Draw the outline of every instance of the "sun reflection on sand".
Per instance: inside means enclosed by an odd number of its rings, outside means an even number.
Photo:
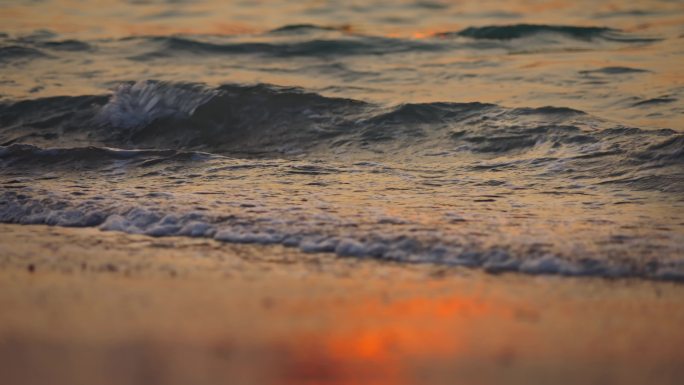
[[[459,360],[472,353],[473,337],[473,325],[483,321],[508,322],[524,312],[508,303],[481,299],[476,296],[451,295],[442,297],[415,296],[396,300],[368,298],[335,309],[334,314],[339,315],[324,333],[297,335],[293,338],[298,342],[285,366],[285,384],[333,384],[337,383],[374,384],[390,384],[397,385],[411,383],[411,376],[417,370],[411,364],[433,361]]]

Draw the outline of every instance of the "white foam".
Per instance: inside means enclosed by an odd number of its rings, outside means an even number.
[[[218,241],[238,243],[277,244],[298,248],[304,252],[332,252],[341,257],[371,257],[410,263],[428,263],[447,264],[482,268],[488,272],[517,271],[528,274],[550,274],[576,276],[584,275],[589,276],[618,277],[637,276],[674,281],[684,281],[684,260],[664,260],[654,265],[632,266],[606,260],[586,258],[574,261],[559,255],[549,254],[538,256],[513,254],[505,249],[469,246],[456,242],[435,245],[405,233],[401,237],[388,232],[383,234],[346,231],[341,239],[324,230],[317,231],[315,222],[306,218],[299,221],[263,220],[268,218],[247,216],[222,219],[205,211],[196,211],[174,214],[163,214],[163,207],[131,207],[119,202],[117,193],[108,207],[93,198],[76,202],[60,199],[50,192],[40,192],[40,199],[28,199],[27,194],[7,193],[0,195],[3,202],[0,206],[0,222],[58,225],[63,226],[98,226],[103,230],[116,231],[154,236],[175,236],[212,237]],[[445,240],[444,236],[438,234],[437,239]]]
[[[199,221],[191,221],[185,224],[184,224],[182,228],[178,231],[178,235],[189,236],[193,237],[212,236],[213,229],[211,225],[205,222]]]
[[[320,238],[304,239],[300,242],[299,247],[303,252],[311,253],[322,252],[331,252],[335,250],[339,242],[336,238],[322,238],[318,237]]]
[[[142,233],[142,230],[132,225],[127,219],[120,215],[114,214],[107,217],[108,218],[98,227],[102,230],[109,231],[118,231],[130,233],[138,234]]]
[[[550,274],[573,275],[580,275],[582,272],[575,264],[552,255],[545,255],[538,258],[526,260],[520,265],[519,270],[524,273],[531,274]]]
[[[237,231],[229,229],[224,229],[216,232],[213,239],[226,242],[241,243],[273,244],[281,242],[283,238],[282,235],[262,232]]]
[[[176,235],[180,230],[180,226],[176,225],[155,224],[155,225],[145,231],[145,235],[153,236],[157,237],[166,236]]]
[[[110,100],[100,111],[98,118],[103,123],[116,127],[127,129],[141,127],[146,125],[157,119],[171,117],[184,117],[189,116],[200,106],[216,95],[216,91],[195,85],[174,84],[154,81],[140,81],[132,84],[122,84],[115,91]]]
[[[339,241],[334,251],[339,256],[343,256],[362,257],[368,255],[369,251],[367,247],[362,243],[352,239],[346,238]]]
[[[487,255],[484,262],[482,266],[486,271],[492,273],[496,273],[508,271],[515,271],[519,269],[521,262],[518,260],[511,257],[510,254],[503,250],[495,250]]]

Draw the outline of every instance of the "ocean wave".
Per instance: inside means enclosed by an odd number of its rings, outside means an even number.
[[[153,48],[142,54],[129,57],[141,61],[159,58],[173,57],[174,55],[197,54],[226,55],[246,54],[257,55],[266,55],[278,57],[308,57],[331,56],[368,55],[379,55],[410,52],[422,52],[443,50],[449,48],[439,42],[422,41],[372,36],[349,35],[340,37],[323,38],[300,41],[276,41],[272,42],[254,41],[238,41],[213,37],[172,36],[136,38],[143,44],[154,43],[158,48]]]
[[[52,50],[60,51],[64,51],[85,52],[93,50],[93,46],[90,44],[84,41],[72,39],[67,40],[60,40],[42,41],[35,43],[40,47]]]
[[[354,56],[376,56],[413,53],[417,54],[469,50],[475,51],[504,49],[514,53],[527,52],[542,52],[550,50],[600,49],[603,45],[594,42],[622,44],[632,43],[639,44],[660,41],[655,37],[640,36],[608,27],[590,27],[523,24],[471,27],[455,32],[443,32],[421,39],[383,36],[359,33],[347,25],[331,26],[308,24],[290,24],[260,34],[238,35],[195,35],[181,34],[166,36],[131,36],[118,39],[83,40],[65,39],[55,34],[14,37],[8,36],[0,37],[0,64],[25,62],[37,59],[68,60],[70,55],[77,53],[105,55],[115,52],[117,57],[124,57],[132,61],[143,62],[190,56],[200,54],[212,58],[240,55],[268,56],[276,59],[289,58],[334,58]],[[545,39],[525,39],[543,35]]]
[[[533,25],[521,24],[506,26],[471,27],[455,32],[443,32],[427,38],[417,39],[358,34],[341,27],[324,27],[313,25],[293,25],[279,28],[262,35],[231,37],[206,35],[201,37],[188,35],[131,37],[124,40],[136,42],[145,53],[133,55],[129,59],[139,61],[155,60],[160,58],[181,57],[191,54],[215,55],[257,55],[278,58],[371,56],[416,53],[429,53],[468,50],[478,51],[496,49],[502,49],[517,53],[529,51],[536,52],[561,49],[598,49],[606,43],[619,44],[642,44],[660,41],[660,38],[639,36],[611,28]],[[541,36],[545,39],[526,39],[523,47],[518,40]],[[461,39],[448,39],[452,37]]]
[[[52,194],[40,196],[29,190],[9,191],[0,194],[0,223],[39,224],[75,227],[96,227],[105,231],[118,231],[157,237],[172,236],[203,237],[231,243],[279,244],[289,247],[295,247],[306,253],[333,253],[339,257],[370,258],[403,263],[422,263],[479,268],[491,273],[516,272],[527,274],[562,275],[566,276],[633,277],[674,281],[684,281],[684,265],[679,259],[645,260],[624,257],[600,259],[582,255],[568,256],[553,254],[534,246],[521,250],[499,246],[485,246],[470,242],[465,238],[446,238],[427,229],[414,228],[408,232],[397,230],[404,222],[378,220],[370,233],[352,230],[357,226],[347,226],[352,231],[343,231],[337,219],[314,215],[306,216],[299,215],[296,220],[288,220],[295,206],[261,210],[266,216],[256,218],[248,214],[255,204],[240,204],[242,210],[228,215],[218,215],[207,211],[177,210],[176,206],[159,203],[147,206],[136,204],[136,192],[114,191],[96,199],[83,192],[76,196]],[[148,201],[158,200],[179,204],[183,202],[183,196],[172,192],[156,192],[152,190],[145,195]],[[374,220],[367,216],[366,221]]]
[[[378,114],[367,120],[366,122],[371,125],[429,124],[444,121],[455,121],[465,119],[486,110],[493,109],[498,107],[492,104],[486,104],[477,102],[469,103],[448,103],[439,102],[435,103],[419,103],[421,104],[409,103],[392,108],[387,112]]]
[[[642,100],[633,104],[632,107],[649,107],[653,105],[667,104],[676,102],[678,100],[675,98],[673,98],[665,96],[665,97],[652,98],[650,99]]]
[[[85,147],[59,148],[60,147],[43,148],[26,144],[14,144],[9,146],[0,147],[0,162],[6,167],[14,167],[19,168],[24,167],[45,166],[49,165],[54,166],[65,163],[85,163],[89,166],[105,163],[126,161],[143,167],[163,161],[199,161],[208,159],[214,156],[206,153],[170,150],[139,150],[89,146]]]
[[[457,32],[448,32],[439,34],[439,36],[446,37],[455,36],[475,39],[498,40],[508,40],[525,38],[540,35],[560,35],[572,39],[584,41],[590,41],[596,39],[600,39],[609,41],[629,43],[642,43],[658,41],[662,39],[651,37],[646,37],[636,36],[616,29],[605,27],[596,27],[553,25],[531,24],[515,24],[511,25],[500,25],[476,27],[469,27]]]
[[[99,118],[103,124],[125,129],[136,128],[147,125],[158,119],[183,118],[191,116],[196,108],[207,102],[219,92],[196,84],[190,84],[176,83],[172,84],[161,82],[136,82],[120,84],[108,102],[99,113]]]
[[[605,67],[593,70],[589,70],[579,71],[580,74],[587,75],[596,75],[594,74],[603,75],[619,75],[632,74],[645,73],[649,73],[652,71],[636,68],[615,66]]]
[[[15,38],[0,35],[0,65],[25,63],[38,59],[56,59],[60,57],[60,53],[65,51],[76,52],[89,52],[94,50],[93,46],[87,42],[73,39],[65,40],[51,39],[53,40],[46,40],[40,36]]]
[[[76,137],[83,137],[83,143],[89,143],[88,131],[92,131],[94,118],[98,110],[104,106],[109,99],[109,95],[68,96],[51,97],[0,103],[0,144],[7,146],[13,143],[31,143],[43,145],[57,146],[61,144],[73,146],[79,141]]]
[[[38,49],[19,45],[9,45],[0,47],[0,64],[5,64],[15,62],[21,60],[26,60],[40,58],[45,58],[50,56]]]
[[[106,147],[207,152],[235,156],[279,157],[292,155],[324,158],[343,152],[364,152],[380,158],[385,151],[414,156],[436,151],[452,157],[471,154],[493,157],[507,156],[527,169],[547,167],[544,162],[530,163],[537,158],[564,159],[563,169],[578,175],[605,175],[633,173],[642,168],[680,166],[682,161],[683,135],[671,130],[650,131],[616,125],[574,109],[563,107],[509,108],[485,103],[435,103],[409,104],[387,107],[350,99],[327,97],[300,89],[265,85],[224,85],[213,88],[200,84],[144,81],[123,84],[110,96],[56,97],[0,104],[0,144],[6,146],[21,143],[49,147]],[[597,157],[602,163],[601,168],[596,165]]]
[[[304,34],[314,32],[340,31],[346,32],[351,30],[351,26],[347,25],[337,26],[326,26],[311,24],[289,24],[270,30],[269,33],[274,34]]]

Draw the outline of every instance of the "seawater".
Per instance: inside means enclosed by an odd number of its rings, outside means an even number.
[[[489,271],[684,280],[684,6],[681,2],[391,1],[308,2],[124,1],[102,4],[72,1],[15,1],[2,4],[0,42],[0,222],[79,226],[159,236],[207,237],[226,242],[281,244],[310,252],[330,252],[342,257],[467,266]]]

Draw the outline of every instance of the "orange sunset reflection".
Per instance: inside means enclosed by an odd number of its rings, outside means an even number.
[[[298,341],[285,365],[284,384],[340,384],[344,383],[396,385],[414,383],[413,378],[420,370],[421,363],[457,361],[474,352],[471,332],[490,322],[508,322],[521,312],[505,301],[485,301],[475,296],[451,296],[441,297],[422,297],[418,296],[395,300],[386,300],[370,298],[345,306],[335,312],[334,320],[326,332],[293,336],[293,340]]]

